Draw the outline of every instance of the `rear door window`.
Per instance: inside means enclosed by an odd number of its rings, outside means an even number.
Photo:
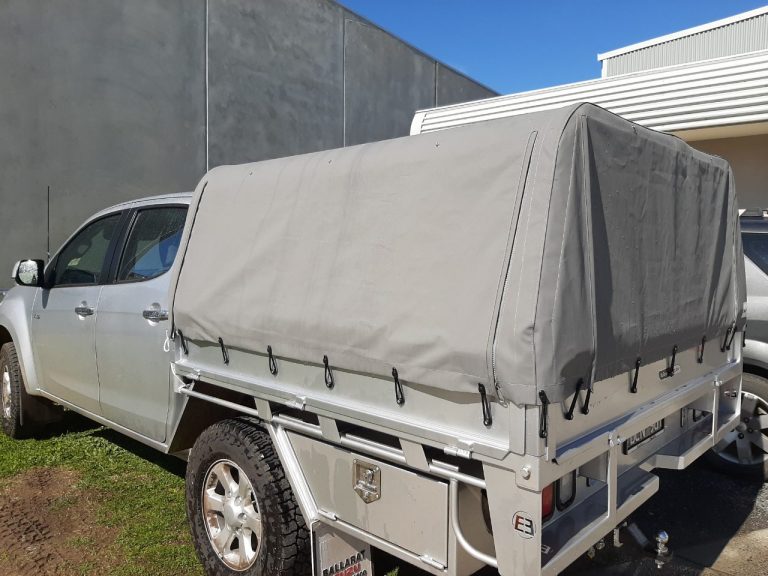
[[[116,278],[118,282],[142,281],[160,276],[171,268],[178,250],[188,207],[160,207],[140,210],[136,215],[127,239]]]

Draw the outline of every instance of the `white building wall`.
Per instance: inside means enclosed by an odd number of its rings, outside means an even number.
[[[723,157],[730,163],[734,172],[739,205],[742,208],[768,208],[768,134],[761,135],[705,140],[690,142],[691,145],[705,152]]]
[[[728,18],[615,50],[597,56],[603,65],[602,74],[604,78],[630,73],[643,71],[737,55],[768,49],[768,6]]]

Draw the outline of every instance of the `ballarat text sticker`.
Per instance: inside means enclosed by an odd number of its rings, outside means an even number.
[[[513,526],[515,531],[522,537],[528,539],[532,538],[534,535],[534,523],[532,518],[524,511],[517,511],[513,518]]]
[[[322,567],[322,576],[368,576],[368,572],[366,569],[366,550],[364,549],[341,561],[327,567]]]

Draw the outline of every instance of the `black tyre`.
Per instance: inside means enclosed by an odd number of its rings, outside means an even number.
[[[744,372],[742,382],[742,408],[740,421],[737,428],[728,434],[707,455],[708,461],[720,469],[731,474],[758,476],[768,481],[768,380],[760,376]]]
[[[14,344],[9,342],[3,345],[0,349],[0,415],[2,419],[2,431],[11,438],[22,438],[22,394],[24,390],[24,386],[16,351]]]
[[[8,342],[0,347],[0,417],[3,432],[11,438],[17,439],[30,437],[39,432],[46,425],[62,421],[63,410],[44,398],[27,394],[15,346],[12,342]]]
[[[247,418],[222,421],[205,430],[196,441],[189,458],[186,477],[187,511],[195,547],[199,558],[208,576],[304,576],[311,573],[309,535],[303,518],[268,434]]]

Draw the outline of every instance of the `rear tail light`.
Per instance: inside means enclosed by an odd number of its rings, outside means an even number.
[[[551,517],[554,512],[554,502],[555,498],[554,493],[554,484],[550,484],[549,486],[545,487],[542,493],[542,520],[545,521]]]

